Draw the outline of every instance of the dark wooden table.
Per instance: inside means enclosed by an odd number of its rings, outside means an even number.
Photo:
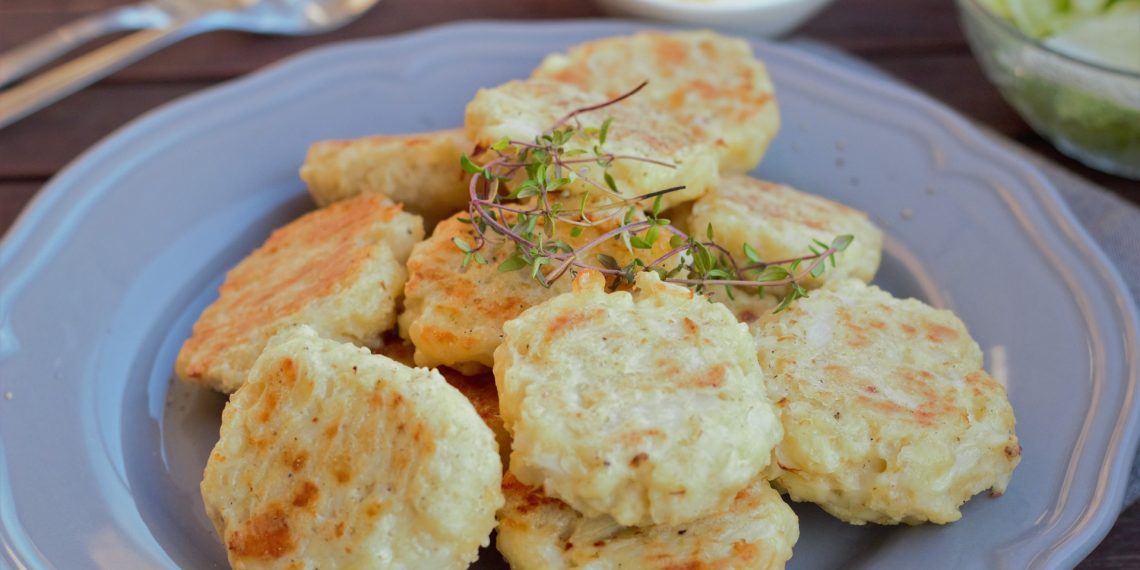
[[[0,132],[0,232],[6,230],[25,204],[53,174],[91,145],[141,113],[179,97],[251,71],[308,48],[336,40],[377,36],[455,20],[478,18],[530,19],[599,17],[603,14],[589,0],[386,0],[359,21],[335,33],[313,38],[270,38],[231,33],[217,33],[191,39],[159,53],[70,98]],[[799,32],[857,54],[982,123],[1140,205],[1136,183],[1094,172],[1058,154],[1026,125],[987,82],[970,54],[959,28],[954,0],[839,0]],[[3,0],[0,4],[0,50],[6,49],[78,17],[125,1],[120,0]],[[1106,539],[1080,567],[1089,569],[1140,568],[1140,505],[1126,510]]]

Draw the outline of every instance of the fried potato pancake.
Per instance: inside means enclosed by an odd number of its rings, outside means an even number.
[[[320,568],[468,568],[495,525],[495,511],[502,505],[501,468],[494,437],[467,399],[434,371],[410,368],[366,349],[323,339],[311,328],[300,325],[273,338],[252,369],[246,384],[232,396],[224,411],[219,440],[208,461],[201,489],[207,511],[226,547],[233,568],[315,569]]]
[[[546,288],[532,280],[529,269],[510,272],[499,271],[498,266],[515,251],[513,243],[505,241],[490,243],[482,252],[488,264],[472,263],[461,269],[464,253],[452,242],[456,237],[470,244],[476,243],[476,232],[471,225],[458,220],[466,215],[457,215],[439,224],[431,237],[414,247],[407,265],[409,276],[405,289],[404,311],[399,316],[400,334],[415,344],[415,361],[417,365],[431,367],[445,365],[471,375],[488,370],[493,365],[493,353],[503,338],[502,325],[532,306],[570,290],[570,276],[559,279]],[[614,238],[587,252],[586,259],[595,264],[597,254],[611,255],[623,266],[633,259],[620,240]],[[556,236],[577,248],[612,228],[608,226],[586,228],[580,237],[570,235],[572,227],[567,224],[559,224]],[[661,238],[648,250],[636,250],[643,259],[653,259],[669,251],[668,239]]]
[[[733,498],[769,463],[771,450],[783,433],[767,394],[751,336],[724,306],[696,296],[689,289],[660,281],[656,273],[644,272],[637,277],[636,295],[621,291],[607,294],[601,274],[586,271],[575,280],[574,290],[538,305],[504,325],[505,339],[493,356],[502,417],[513,438],[509,469],[523,483],[537,486],[589,517],[607,514],[623,525],[679,524],[728,508]]]
[[[827,269],[819,278],[807,276],[800,283],[806,287],[817,287],[830,280],[852,277],[870,283],[878,268],[882,250],[883,234],[864,213],[841,204],[782,185],[742,176],[725,176],[715,190],[694,203],[686,221],[691,232],[702,234],[709,224],[713,226],[716,240],[740,260],[745,260],[743,247],[747,242],[764,261],[784,260],[811,254],[812,239],[829,244],[838,235],[850,234],[855,238],[846,251],[836,254],[836,267]]]
[[[533,73],[531,77],[567,82],[586,90],[604,93],[607,97],[616,97],[645,81],[649,82],[644,92],[637,96],[648,100],[688,130],[695,140],[711,141],[723,173],[744,173],[756,167],[780,127],[780,117],[773,86],[763,63],[757,59],[746,41],[706,31],[669,32],[646,31],[629,36],[603,38],[583,43],[565,52],[548,55]]]
[[[381,342],[381,334],[395,325],[396,309],[407,274],[404,266],[413,245],[423,239],[422,219],[376,195],[363,195],[307,214],[276,230],[265,243],[232,269],[219,289],[219,297],[201,315],[176,359],[176,374],[184,380],[229,393],[239,388],[266,341],[281,329],[298,324],[311,325],[325,337],[373,347]]]
[[[415,134],[372,136],[349,140],[328,140],[312,144],[300,172],[316,204],[323,206],[364,193],[380,194],[404,205],[405,211],[423,216],[426,229],[430,230],[441,220],[466,208],[469,196],[468,185],[470,178],[459,165],[462,153],[470,153],[473,147],[460,129]]]
[[[715,185],[719,177],[717,158],[710,143],[696,139],[672,117],[636,96],[599,110],[579,115],[576,122],[581,124],[578,135],[563,146],[567,153],[582,149],[592,154],[597,139],[584,136],[584,129],[600,129],[607,118],[612,119],[604,149],[615,155],[644,158],[665,162],[670,166],[629,159],[616,159],[608,169],[622,198],[629,198],[677,186],[686,188],[664,195],[662,202],[665,207],[695,199]],[[552,127],[562,117],[572,111],[604,102],[608,97],[595,92],[583,90],[571,84],[549,80],[532,79],[524,81],[512,81],[491,89],[481,89],[466,108],[466,135],[479,146],[489,146],[503,138],[529,143]],[[576,166],[599,186],[604,179],[600,166],[591,161]],[[582,180],[576,180],[565,187],[574,192],[598,195],[603,190]],[[645,209],[653,200],[644,200]]]
[[[914,299],[899,300],[880,290],[851,279],[833,283],[792,304],[787,310],[763,319],[758,354],[781,412],[786,437],[775,449],[774,485],[795,500],[814,502],[836,517],[851,523],[947,523],[960,519],[959,505],[986,488],[1002,494],[1020,457],[1014,414],[1003,388],[982,369],[983,354],[960,320],[948,311],[934,309]]]
[[[798,518],[766,481],[758,480],[736,494],[727,510],[678,525],[657,525],[646,527],[623,527],[608,517],[585,517],[561,501],[545,496],[539,488],[526,486],[509,474],[504,479],[505,506],[500,510],[496,545],[513,570],[567,570],[579,568],[605,570],[629,568],[650,570],[703,569],[778,570],[784,568],[799,534]]]

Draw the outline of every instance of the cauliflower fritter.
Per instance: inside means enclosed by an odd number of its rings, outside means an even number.
[[[540,489],[524,485],[508,474],[504,479],[505,506],[500,510],[496,545],[513,570],[567,570],[577,568],[597,570],[621,569],[672,570],[685,568],[776,570],[784,568],[799,534],[798,518],[766,481],[758,480],[736,494],[727,510],[681,524],[643,527],[623,527],[606,516],[586,518],[561,501],[544,496]]]
[[[533,73],[531,77],[565,82],[614,98],[648,79],[648,87],[637,97],[647,99],[688,130],[695,139],[710,141],[723,173],[744,173],[756,167],[779,129],[780,117],[772,83],[762,62],[757,59],[746,41],[706,31],[670,32],[647,31],[628,36],[604,38],[583,43],[562,54],[549,54]]]
[[[245,385],[232,396],[223,414],[220,438],[207,464],[201,489],[207,511],[225,545],[233,568],[465,568],[477,558],[479,546],[488,544],[496,510],[503,504],[500,463],[494,437],[469,402],[435,371],[410,368],[363,348],[319,338],[313,329],[302,325],[276,335],[256,362]]]
[[[309,213],[274,231],[267,241],[232,269],[219,289],[219,297],[201,315],[176,359],[176,374],[182,379],[228,393],[237,390],[244,382],[249,369],[269,339],[281,329],[298,324],[311,325],[325,337],[373,347],[380,343],[382,333],[395,325],[397,304],[407,275],[404,265],[414,244],[423,239],[422,219],[376,195],[364,195]]]
[[[629,198],[677,186],[686,188],[664,195],[662,202],[665,207],[695,199],[715,185],[719,176],[717,157],[710,143],[697,139],[672,117],[636,96],[600,110],[578,115],[577,120],[584,129],[600,129],[607,118],[613,118],[604,150],[617,155],[639,157],[669,163],[673,167],[636,160],[615,160],[608,169],[622,197]],[[512,81],[491,89],[481,89],[466,108],[466,135],[477,144],[486,147],[505,137],[516,141],[531,142],[569,112],[604,102],[609,96],[580,89],[571,84],[548,80],[533,79],[524,81]],[[583,150],[592,153],[597,139],[587,137],[580,132],[563,147],[567,151]],[[581,180],[576,180],[565,187],[573,192],[598,195],[602,190]],[[603,178],[600,166],[593,162],[576,165],[600,185]],[[653,200],[645,200],[643,204],[647,210]]]
[[[771,395],[781,410],[786,438],[775,448],[774,485],[795,500],[814,502],[833,515],[850,523],[913,524],[924,522],[947,523],[960,519],[959,506],[983,489],[1002,494],[1020,457],[1013,412],[1003,387],[982,371],[983,355],[961,321],[949,311],[934,309],[914,299],[901,300],[856,280],[834,282],[791,305],[790,309],[763,319],[758,356],[769,380]]]
[[[575,280],[574,289],[529,310],[504,325],[505,339],[493,356],[502,417],[513,438],[509,470],[524,483],[537,486],[589,517],[607,514],[623,525],[680,524],[727,508],[737,494],[769,463],[771,450],[783,433],[767,395],[751,336],[724,306],[696,296],[686,288],[661,282],[655,272],[639,273],[636,297],[627,292],[606,293],[604,279],[596,272],[584,272]]]
[[[493,352],[503,339],[502,324],[533,306],[570,290],[570,276],[559,279],[546,288],[535,282],[527,269],[505,273],[498,269],[499,264],[514,252],[514,244],[505,240],[489,244],[482,252],[488,264],[471,263],[461,270],[463,254],[451,240],[458,237],[473,245],[476,239],[475,230],[470,224],[459,222],[462,213],[442,222],[429,239],[414,247],[407,265],[409,276],[405,289],[404,311],[399,318],[400,334],[415,344],[415,363],[420,366],[449,366],[467,374],[477,374],[490,368],[493,363]],[[577,248],[612,228],[608,226],[589,227],[577,238],[570,235],[571,226],[559,223],[556,235]],[[620,240],[610,240],[586,253],[593,263],[595,254],[608,254],[624,265],[632,259]],[[636,250],[643,259],[654,259],[669,250],[668,239],[659,239],[651,250]]]
[[[474,147],[465,137],[462,128],[418,134],[369,136],[357,139],[320,141],[311,145],[300,173],[316,203],[321,207],[363,193],[380,194],[404,205],[406,211],[423,216],[426,229],[430,230],[441,220],[465,208],[468,202],[468,185],[470,178],[460,167],[460,156]]]
[[[762,260],[775,261],[809,255],[813,238],[829,244],[835,236],[846,234],[854,235],[854,240],[846,251],[836,254],[836,267],[827,269],[818,279],[807,275],[800,283],[806,287],[817,287],[830,280],[852,277],[868,283],[872,280],[880,262],[883,238],[882,233],[862,212],[835,202],[782,185],[742,176],[725,176],[716,188],[694,203],[685,221],[692,232],[703,233],[711,222],[714,228],[716,240],[740,260],[744,260],[743,246],[746,242],[755,249]]]

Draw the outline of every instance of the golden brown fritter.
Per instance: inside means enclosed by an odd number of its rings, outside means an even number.
[[[623,527],[608,517],[585,517],[561,501],[545,496],[539,488],[526,486],[509,474],[504,477],[505,506],[499,511],[497,547],[514,570],[567,570],[577,568],[604,570],[629,568],[651,570],[702,569],[778,570],[784,568],[799,534],[798,518],[766,481],[758,480],[736,494],[727,510],[683,524],[642,527]]]
[[[818,278],[805,275],[801,283],[807,287],[816,287],[830,280],[853,277],[868,283],[872,280],[879,265],[883,240],[882,232],[870,221],[865,213],[830,200],[793,189],[788,186],[764,181],[744,176],[725,176],[716,189],[695,202],[684,221],[692,233],[704,232],[711,222],[717,241],[741,261],[746,260],[743,250],[745,242],[753,247],[762,260],[769,261],[783,260],[809,255],[814,239],[829,244],[836,236],[848,234],[855,238],[845,252],[837,253],[835,268],[830,267]]]
[[[273,339],[254,365],[247,383],[232,396],[223,414],[220,438],[209,459],[201,487],[207,513],[213,521],[234,568],[468,568],[495,525],[495,511],[502,505],[501,468],[494,437],[468,400],[434,371],[410,368],[362,348],[319,338],[313,329],[303,326],[288,329]]]
[[[782,312],[762,319],[758,357],[768,376],[772,394],[781,410],[786,438],[776,447],[775,485],[795,500],[814,502],[833,515],[850,523],[948,523],[960,518],[959,506],[980,491],[1003,492],[1021,456],[1013,412],[1003,388],[982,370],[982,353],[959,319],[948,311],[934,309],[914,299],[900,300],[854,279],[830,283]]]
[[[591,153],[598,139],[584,135],[586,129],[600,129],[607,118],[612,120],[604,150],[617,155],[646,158],[667,163],[671,166],[626,159],[615,160],[607,171],[612,176],[622,198],[630,198],[677,186],[684,186],[683,190],[664,195],[663,202],[665,207],[695,199],[715,185],[719,175],[717,159],[710,142],[696,138],[673,118],[637,95],[600,110],[580,115],[571,124],[580,124],[579,135],[564,145],[565,152],[584,151]],[[580,89],[572,84],[548,80],[533,79],[525,81],[512,81],[491,89],[481,89],[467,106],[465,123],[467,136],[477,144],[486,147],[505,137],[514,141],[533,142],[536,136],[548,131],[561,117],[574,110],[604,102],[608,96]],[[577,165],[578,169],[600,186],[604,179],[601,169],[594,161]],[[574,193],[606,194],[597,187],[581,180],[576,180],[565,187]],[[647,209],[653,202],[647,199],[643,205]]]
[[[459,238],[475,244],[475,231],[471,225],[460,221],[462,213],[442,222],[430,238],[415,247],[408,261],[409,278],[405,288],[404,312],[399,316],[400,334],[415,344],[415,363],[421,366],[446,365],[471,375],[491,368],[493,352],[502,340],[502,324],[529,308],[570,289],[569,275],[544,288],[533,280],[528,269],[503,273],[497,266],[514,251],[513,243],[502,241],[487,246],[482,253],[489,262],[485,265],[472,263],[461,270],[463,254],[451,240]],[[596,263],[596,254],[609,254],[624,266],[632,257],[619,240],[607,240],[587,255],[588,262]],[[588,227],[579,238],[571,236],[571,225],[559,223],[557,237],[576,247],[583,245],[613,226]],[[653,259],[669,250],[667,237],[657,240],[652,250],[636,250],[643,259]]]
[[[752,337],[725,307],[696,296],[689,289],[660,281],[656,272],[639,273],[634,292],[605,293],[601,274],[586,271],[575,280],[574,290],[538,305],[505,324],[506,339],[495,352],[495,376],[503,419],[513,439],[509,470],[524,483],[538,486],[589,517],[605,514],[624,525],[676,524],[705,516],[729,506],[734,495],[751,482],[769,462],[771,449],[782,438],[782,429],[767,396]]]
[[[628,36],[610,37],[586,42],[570,49],[566,54],[549,54],[533,73],[531,77],[566,82],[583,89],[615,97],[648,80],[648,86],[638,97],[649,101],[686,129],[695,140],[709,141],[723,173],[744,173],[756,167],[780,127],[780,118],[773,85],[762,62],[757,59],[746,41],[706,31],[667,32],[647,31]]]
[[[422,216],[428,231],[441,220],[465,208],[468,202],[468,185],[470,177],[459,167],[462,153],[470,153],[473,146],[465,137],[462,128],[418,134],[372,136],[349,140],[331,140],[315,142],[310,148],[300,173],[316,203],[323,206],[364,193],[380,194],[404,205],[405,211]]]
[[[404,266],[413,245],[423,238],[422,220],[377,195],[364,195],[309,213],[275,231],[265,243],[228,272],[217,299],[200,316],[189,339],[183,345],[176,361],[176,373],[181,379],[229,393],[241,386],[249,369],[269,338],[284,328],[298,324],[309,324],[326,337],[367,346],[378,346],[382,334],[395,325],[396,309],[407,274]]]

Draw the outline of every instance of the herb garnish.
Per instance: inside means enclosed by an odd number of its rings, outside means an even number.
[[[672,187],[629,198],[622,195],[608,168],[616,161],[638,161],[674,169],[674,164],[645,157],[614,154],[605,148],[612,124],[609,117],[598,127],[584,127],[578,117],[609,107],[635,95],[647,85],[645,81],[632,90],[613,99],[571,111],[530,142],[503,138],[488,147],[475,149],[474,156],[491,158],[480,165],[466,155],[461,157],[461,168],[472,174],[468,217],[459,220],[474,225],[476,239],[474,245],[459,237],[452,240],[464,254],[461,266],[488,262],[480,252],[492,240],[509,240],[515,244],[514,252],[497,267],[502,272],[529,270],[531,277],[545,288],[566,274],[588,269],[608,275],[612,288],[634,283],[637,272],[656,271],[663,281],[687,285],[700,294],[715,286],[723,286],[731,299],[734,287],[751,289],[762,296],[764,287],[789,287],[788,292],[776,309],[777,313],[808,293],[799,281],[824,274],[828,263],[835,267],[835,253],[846,250],[854,236],[840,235],[829,244],[815,239],[809,247],[810,255],[775,261],[762,260],[752,246],[744,244],[741,261],[715,241],[714,227],[707,226],[704,239],[688,235],[662,216],[662,197],[685,187]],[[559,223],[571,225],[570,236],[579,238],[586,228],[615,226],[576,248],[554,236]],[[614,257],[604,254],[590,255],[591,250],[609,240],[621,240],[633,259],[623,266]],[[670,251],[653,259],[643,259],[636,254],[650,249],[660,239],[669,239]],[[575,207],[567,207],[569,186],[576,181],[589,186],[590,192],[581,194]],[[591,176],[591,165],[598,167]],[[601,182],[595,179],[600,170]]]

